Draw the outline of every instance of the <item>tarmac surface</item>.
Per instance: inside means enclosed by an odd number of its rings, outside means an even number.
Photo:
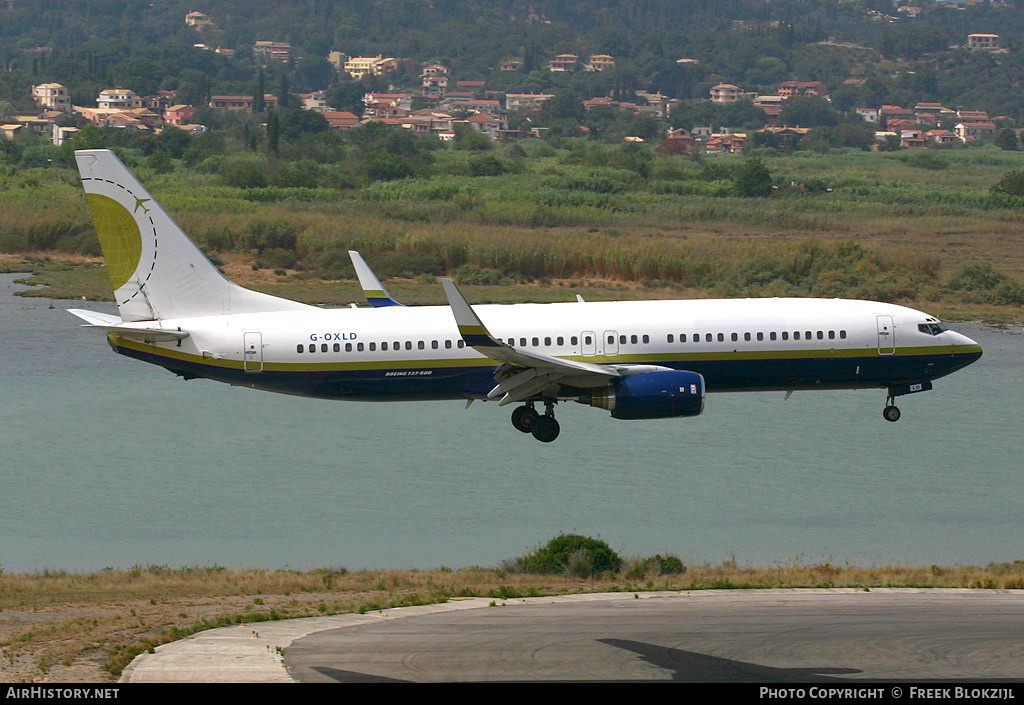
[[[121,682],[330,682],[629,681],[823,683],[898,681],[933,682],[1024,682],[1024,592],[995,590],[834,589],[830,590],[737,590],[595,594],[504,600],[469,598],[436,605],[385,610],[371,613],[289,620],[209,630],[140,656],[124,671]]]

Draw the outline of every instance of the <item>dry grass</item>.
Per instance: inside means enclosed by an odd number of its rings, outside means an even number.
[[[112,681],[135,654],[202,629],[237,623],[371,610],[389,607],[440,602],[456,596],[489,596],[497,598],[588,592],[746,588],[832,587],[891,587],[1024,589],[1024,561],[976,567],[904,566],[898,565],[863,567],[826,563],[807,565],[797,562],[766,567],[739,566],[733,561],[691,567],[682,575],[625,577],[629,570],[592,579],[511,573],[487,568],[424,571],[266,570],[229,570],[218,567],[167,568],[152,567],[92,573],[52,572],[0,575],[0,681]]]

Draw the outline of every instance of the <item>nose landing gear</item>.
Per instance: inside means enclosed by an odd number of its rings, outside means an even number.
[[[543,415],[537,412],[533,402],[528,402],[514,411],[511,418],[513,426],[518,430],[525,433],[530,433],[538,440],[545,443],[553,442],[558,436],[560,431],[560,426],[554,416],[554,402],[544,401],[545,411]]]
[[[899,409],[895,404],[893,390],[890,389],[886,400],[886,404],[883,410],[883,417],[890,422],[895,422],[899,420],[901,416],[901,413]]]

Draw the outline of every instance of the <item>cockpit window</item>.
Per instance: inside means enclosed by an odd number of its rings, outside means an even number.
[[[925,323],[917,325],[920,332],[935,336],[948,330],[946,326],[940,323]]]

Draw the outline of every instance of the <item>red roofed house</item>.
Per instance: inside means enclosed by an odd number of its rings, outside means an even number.
[[[358,116],[348,111],[325,111],[320,113],[325,119],[331,129],[347,129],[357,125],[361,122]]]
[[[957,124],[954,128],[955,133],[960,140],[965,143],[981,140],[994,136],[996,128],[994,123],[987,121],[980,121],[976,122],[964,122]]]
[[[794,81],[787,81],[780,84],[778,88],[778,95],[786,97],[807,96],[823,96],[827,95],[827,88],[824,83],[817,81],[806,82]]]
[[[190,123],[195,109],[190,105],[179,104],[170,106],[164,111],[163,120],[166,125],[176,126]]]

